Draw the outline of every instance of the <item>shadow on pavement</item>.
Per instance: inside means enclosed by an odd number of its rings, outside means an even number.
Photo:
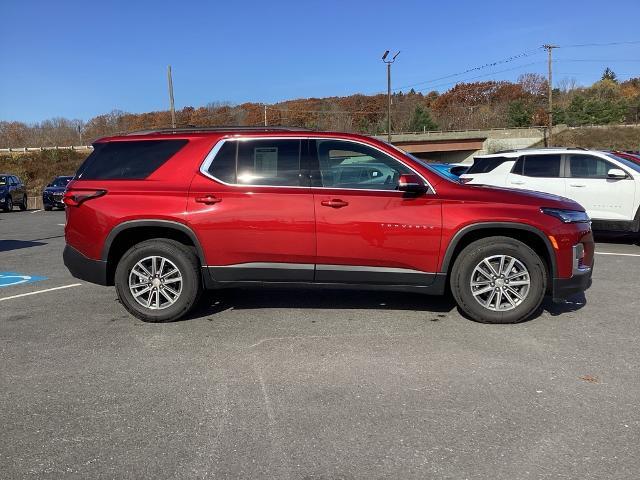
[[[640,234],[621,233],[603,232],[594,232],[594,238],[597,243],[622,244],[623,245],[640,245]]]
[[[542,305],[543,309],[553,316],[556,316],[571,312],[577,311],[583,308],[587,303],[586,297],[584,293],[580,293],[568,299],[558,302],[553,302],[550,298],[546,298]]]
[[[183,320],[188,320],[216,314],[230,309],[245,310],[270,308],[311,309],[325,309],[329,310],[352,309],[423,311],[427,312],[446,313],[456,308],[454,300],[449,296],[432,296],[421,294],[393,292],[346,290],[332,289],[323,290],[310,288],[291,289],[257,287],[253,289],[247,288],[223,290],[212,292],[205,292],[200,306]]]
[[[448,313],[456,309],[464,318],[469,318],[460,311],[451,295],[435,296],[411,293],[330,289],[326,290],[316,289],[300,289],[257,287],[255,288],[244,288],[205,292],[199,307],[182,320],[191,320],[217,314],[231,309],[238,310],[265,309],[315,309],[338,310],[350,309],[373,310],[422,311],[426,313]],[[577,311],[586,306],[586,297],[582,293],[568,300],[557,303],[546,297],[541,307],[527,322],[536,319],[545,311],[554,316]]]
[[[9,240],[0,240],[0,252],[5,252],[15,250],[40,246],[46,245],[46,243],[35,241],[10,240]]]

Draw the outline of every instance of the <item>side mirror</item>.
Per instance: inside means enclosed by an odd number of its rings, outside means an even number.
[[[614,168],[609,170],[608,169],[607,176],[609,179],[622,179],[627,178],[627,174],[621,169]]]
[[[403,174],[399,176],[398,186],[398,190],[401,191],[411,193],[423,193],[427,191],[427,187],[424,183],[420,177],[414,174]]]

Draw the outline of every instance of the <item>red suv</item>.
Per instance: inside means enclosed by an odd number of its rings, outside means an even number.
[[[120,301],[135,317],[152,322],[172,321],[185,315],[196,303],[203,289],[266,284],[377,289],[443,294],[449,286],[461,310],[474,320],[490,323],[514,323],[528,318],[538,309],[545,295],[563,299],[590,287],[594,245],[589,219],[581,205],[558,196],[462,184],[443,175],[423,161],[386,143],[364,136],[290,129],[230,128],[161,130],[100,139],[67,188],[64,199],[67,209],[65,264],[75,277],[102,285],[115,285]]]

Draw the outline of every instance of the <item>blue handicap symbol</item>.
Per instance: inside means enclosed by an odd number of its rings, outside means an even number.
[[[27,284],[39,281],[46,280],[46,277],[41,276],[37,276],[27,275],[19,273],[13,272],[0,272],[0,288],[5,287],[24,284]]]

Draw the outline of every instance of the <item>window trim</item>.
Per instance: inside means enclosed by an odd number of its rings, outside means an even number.
[[[231,187],[247,187],[284,188],[309,189],[337,190],[356,191],[360,192],[367,191],[372,192],[403,193],[397,190],[365,189],[348,188],[315,186],[297,186],[253,184],[230,184],[210,174],[208,170],[216,156],[221,149],[225,142],[251,141],[252,140],[329,140],[350,142],[372,148],[400,163],[413,172],[424,181],[428,188],[426,194],[431,195],[435,195],[436,191],[427,179],[419,172],[409,165],[374,145],[361,141],[353,139],[345,139],[337,137],[293,136],[252,136],[250,137],[243,137],[223,138],[217,141],[203,161],[200,167],[199,172],[203,175],[221,184]],[[302,152],[301,154],[301,167],[302,165]],[[237,157],[236,159],[236,168],[237,166]]]

